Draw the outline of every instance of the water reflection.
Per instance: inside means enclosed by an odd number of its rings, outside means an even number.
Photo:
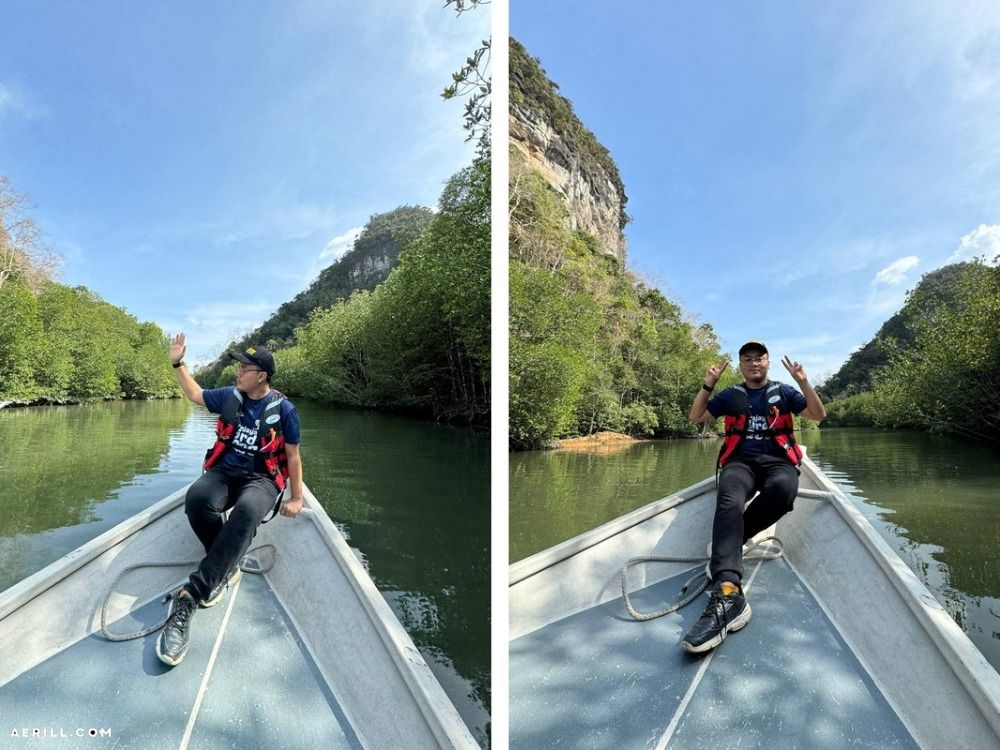
[[[811,454],[823,470],[850,494],[883,537],[920,578],[993,665],[1000,670],[1000,560],[995,553],[1000,547],[1000,505],[996,482],[1000,481],[1000,451],[993,447],[952,437],[913,432],[880,433],[869,430],[844,428],[821,431]]]

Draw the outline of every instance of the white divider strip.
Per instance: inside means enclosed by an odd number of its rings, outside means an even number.
[[[678,727],[679,723],[715,654],[722,645],[722,644],[705,657],[684,697],[678,706],[669,724],[654,750],[664,750]],[[763,561],[758,561],[743,591],[748,592],[751,587]]]
[[[239,587],[242,581],[242,576],[233,586],[229,594],[229,599],[224,617],[210,656],[203,679],[198,691],[182,738],[178,750],[187,750],[193,731],[207,688],[221,645],[231,614],[234,608]]]

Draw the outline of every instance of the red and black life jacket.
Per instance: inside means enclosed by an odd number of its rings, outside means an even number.
[[[260,473],[270,477],[281,491],[285,488],[289,474],[284,439],[281,427],[280,404],[286,399],[278,390],[271,389],[267,397],[267,402],[261,412],[258,429],[258,449],[255,455],[253,469],[255,473]],[[244,395],[234,387],[219,416],[216,427],[216,442],[207,452],[203,468],[207,471],[219,462],[227,450],[231,448],[231,442],[242,417]]]
[[[772,438],[777,446],[782,449],[782,453],[795,467],[801,463],[803,456],[802,450],[795,442],[793,416],[780,392],[780,383],[767,380],[764,402],[770,404],[770,415],[766,416],[768,428],[762,431],[753,431],[753,434]],[[734,387],[737,416],[725,416],[723,444],[718,459],[717,468],[721,468],[736,452],[740,444],[749,432],[748,427],[750,418],[749,401],[745,383]],[[778,395],[778,400],[771,404],[772,392]]]

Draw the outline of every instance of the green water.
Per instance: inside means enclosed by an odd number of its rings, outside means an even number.
[[[489,595],[489,442],[487,434],[412,420],[334,408],[295,399],[302,421],[302,452],[305,481],[363,559],[371,575],[481,744],[488,745],[490,698]],[[213,440],[214,416],[182,400],[0,410],[0,477],[9,488],[0,500],[0,591],[197,478],[205,451]]]
[[[875,527],[937,597],[991,663],[1000,670],[1000,478],[1000,449],[956,438],[926,434],[842,428],[808,432],[801,439],[818,465],[851,496]],[[714,441],[661,441],[632,444],[622,452],[605,456],[576,453],[550,452],[519,453],[510,455],[510,560],[514,562],[712,475],[719,442]]]

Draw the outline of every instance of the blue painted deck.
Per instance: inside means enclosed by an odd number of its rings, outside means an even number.
[[[49,738],[21,739],[23,730],[75,737],[76,730],[111,729],[111,739],[102,741],[88,737],[82,740],[108,747],[150,750],[179,748],[193,716],[187,748],[361,748],[359,741],[263,575],[244,575],[235,594],[235,603],[210,675],[204,680],[232,591],[214,608],[197,610],[192,620],[192,638],[184,662],[172,669],[160,663],[155,654],[155,634],[136,640],[113,644],[96,635],[83,639],[0,688],[0,746],[40,747],[68,741]],[[162,618],[166,609],[157,599],[109,628],[118,633],[137,630]]]
[[[679,648],[680,639],[701,613],[708,599],[700,598],[677,613],[648,622],[637,622],[628,617],[620,598],[566,618],[510,642],[510,747],[519,750],[550,748],[655,748],[671,730],[665,747],[676,750],[716,747],[835,750],[847,748],[917,748],[916,743],[812,596],[784,560],[763,562],[747,594],[753,613],[749,625],[726,639],[710,658],[691,656]],[[645,588],[631,597],[638,610],[654,610],[671,601],[690,573]]]

